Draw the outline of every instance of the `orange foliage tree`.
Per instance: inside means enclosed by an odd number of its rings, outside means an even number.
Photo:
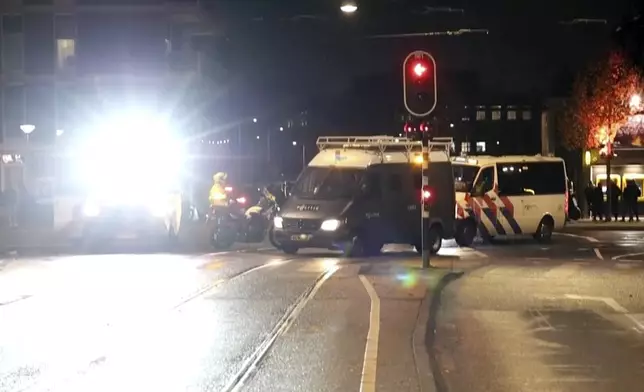
[[[640,85],[640,76],[637,70],[621,52],[611,52],[604,60],[593,65],[584,72],[578,75],[573,86],[572,96],[566,110],[561,134],[563,145],[570,150],[596,148],[613,142],[617,132],[626,122],[631,112],[629,102],[632,95],[638,92]]]

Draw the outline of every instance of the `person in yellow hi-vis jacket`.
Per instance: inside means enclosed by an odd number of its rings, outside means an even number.
[[[217,172],[213,177],[213,184],[209,192],[209,202],[211,207],[228,207],[228,196],[226,192],[226,186],[227,174],[223,172]]]

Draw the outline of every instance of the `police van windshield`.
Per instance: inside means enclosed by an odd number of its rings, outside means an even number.
[[[298,180],[292,194],[298,197],[305,198],[329,199],[346,198],[351,198],[357,193],[362,178],[364,174],[364,169],[344,168],[318,167],[307,167]]]
[[[479,166],[452,164],[454,180],[455,192],[470,192],[474,181],[479,170]]]

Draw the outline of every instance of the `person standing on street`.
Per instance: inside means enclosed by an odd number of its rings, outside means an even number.
[[[637,206],[637,200],[641,195],[641,191],[637,185],[634,180],[628,180],[627,185],[624,190],[622,198],[625,209],[622,220],[624,220],[624,216],[628,213],[629,218],[629,222],[633,222],[633,215],[635,215],[635,219],[639,222],[639,218]]]
[[[619,201],[622,195],[622,192],[617,185],[615,181],[610,181],[611,191],[611,200],[609,201],[611,204],[611,211],[615,221],[618,221],[619,213]],[[612,217],[608,216],[606,221],[611,221]]]
[[[596,186],[594,189],[594,194],[592,200],[592,204],[594,207],[594,212],[593,221],[596,221],[598,219],[601,221],[604,217],[604,193],[601,186]]]
[[[587,186],[584,190],[584,195],[586,203],[588,210],[589,218],[592,217],[595,221],[597,217],[596,208],[593,202],[594,201],[595,187],[592,181],[589,181]]]

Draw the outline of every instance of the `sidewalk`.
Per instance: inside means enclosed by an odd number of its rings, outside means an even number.
[[[4,227],[0,229],[0,255],[5,253],[19,251],[24,249],[45,251],[50,250],[58,250],[67,247],[71,245],[71,238],[67,230],[40,229],[34,228],[27,229],[17,228],[8,228]]]
[[[571,221],[566,224],[566,229],[595,230],[625,230],[644,231],[644,216],[638,221],[628,222],[628,218],[625,222],[618,221],[604,222],[596,221],[592,221],[592,219],[581,219],[577,221]]]

